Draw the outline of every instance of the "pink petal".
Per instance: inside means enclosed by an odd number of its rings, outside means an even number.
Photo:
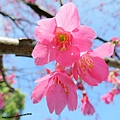
[[[75,80],[78,80],[78,74],[79,76],[78,69],[78,65],[76,61],[75,63],[72,70],[73,74]]]
[[[74,45],[78,45],[78,49],[79,48],[81,52],[84,51],[89,50],[91,48],[92,44],[92,40],[96,38],[96,34],[93,29],[92,29],[87,26],[80,25],[82,26],[79,27],[79,31],[75,32],[74,31],[72,32],[73,38],[74,39],[73,42]]]
[[[62,28],[67,31],[71,31],[75,29],[76,27],[77,29],[80,24],[78,12],[77,8],[75,7],[73,3],[68,3],[64,5],[60,8],[60,9],[58,13],[57,13],[55,17],[57,22],[57,26]]]
[[[48,89],[47,84],[48,84],[48,80],[44,80],[46,81],[39,82],[35,88],[32,93],[31,98],[33,101],[33,103],[37,103],[45,96]]]
[[[68,88],[69,93],[68,96],[68,106],[69,110],[73,110],[71,111],[76,110],[77,106],[77,96],[76,89],[74,89],[74,90],[69,87]]]
[[[81,77],[82,79],[90,85],[95,86],[99,83],[100,83],[104,80],[107,80],[108,72],[108,67],[104,60],[102,60],[102,59],[98,57],[96,57],[92,58],[92,59],[94,63],[94,67],[92,68],[91,69],[91,70],[86,71],[86,75],[82,74]]]
[[[77,45],[81,52],[88,50],[92,47],[92,40],[96,38],[96,34],[93,29],[92,29],[87,26],[84,26],[82,25],[78,28],[80,29],[76,32],[73,31],[72,33],[73,37],[73,45]]]
[[[80,55],[80,52],[78,48],[79,47],[73,46],[69,49],[61,52],[59,50],[56,57],[56,60],[60,65],[68,67],[66,66],[70,66],[79,59]]]
[[[35,60],[36,65],[42,65],[47,64],[47,63],[52,61],[56,59],[55,58],[56,53],[55,49],[52,48],[51,44],[49,45],[42,45],[41,43],[37,43],[37,44],[32,52],[32,54],[33,58],[37,58]]]
[[[78,39],[74,39],[73,44],[74,45],[76,45],[79,49],[82,53],[83,52],[89,50],[92,46],[93,42],[92,44],[92,41],[86,41]]]
[[[114,52],[114,47],[116,46],[110,43],[112,42],[108,42],[100,46],[94,50],[92,50],[94,51],[89,53],[93,56],[97,56],[103,58],[111,56]]]
[[[48,44],[50,41],[51,43],[51,41],[54,36],[54,34],[53,34],[56,27],[56,22],[55,18],[46,18],[48,19],[43,19],[38,21],[38,25],[35,29],[35,34],[38,41],[44,44]]]
[[[62,86],[58,84],[57,85],[53,84],[48,91],[47,96],[46,94],[47,98],[46,96],[47,102],[47,103],[50,113],[52,113],[55,109],[56,114],[59,115],[65,107],[67,103],[67,97],[65,92]]]
[[[79,27],[77,33],[76,31],[74,32],[73,30],[72,34],[73,34],[75,39],[77,39],[80,38],[78,39],[85,41],[83,42],[87,42],[92,40],[96,38],[97,37],[95,31],[91,28],[87,26],[82,25],[80,26]]]
[[[42,77],[35,81],[35,83],[38,82],[40,82],[51,79],[54,75],[55,74],[47,74],[47,75]]]
[[[76,90],[77,88],[73,81],[72,80],[66,73],[58,72],[54,74],[56,75],[54,76],[57,76],[60,81],[66,85],[67,86],[72,88],[70,89],[72,89]]]
[[[105,61],[102,59],[98,57],[95,57],[92,59],[94,63],[94,67],[90,70],[92,70],[92,72],[89,71],[90,75],[98,80],[101,80],[99,79],[103,80],[107,80],[108,74],[109,72],[108,67]]]
[[[98,84],[97,85],[97,80],[91,76],[90,75],[86,70],[86,75],[82,74],[81,77],[81,79],[85,81],[87,83],[92,86],[97,86]],[[99,81],[98,80],[98,82],[99,82]]]

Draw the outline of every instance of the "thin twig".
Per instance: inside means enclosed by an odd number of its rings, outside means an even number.
[[[3,79],[3,80],[7,86],[10,90],[10,92],[14,92],[16,90],[10,86],[6,79],[6,77],[4,71],[3,63],[2,56],[0,56],[0,68]]]
[[[105,43],[109,41],[107,41],[99,37],[95,38],[98,39],[103,42]]]
[[[62,0],[59,0],[61,6],[63,6]]]
[[[18,118],[22,116],[31,115],[33,114],[31,113],[25,113],[27,114],[23,114],[12,116],[3,117],[5,116],[1,117],[3,118]]]
[[[22,28],[16,23],[16,19],[13,18],[7,14],[0,11],[0,14],[4,16],[4,17],[8,17],[11,21],[12,20],[13,23],[24,33],[27,38],[29,38],[27,34],[26,33],[23,28]]]

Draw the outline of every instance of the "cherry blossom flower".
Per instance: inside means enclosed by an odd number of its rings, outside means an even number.
[[[4,108],[4,105],[3,94],[0,93],[0,110]]]
[[[110,92],[106,94],[101,97],[103,101],[107,104],[108,104],[113,101],[113,99],[116,93],[115,94],[115,90],[111,90]]]
[[[107,42],[109,43],[106,43],[102,45],[95,49],[96,50],[86,52],[81,55],[80,59],[76,62],[75,63],[73,67],[73,75],[76,80],[78,80],[78,76],[79,77],[83,80],[90,85],[95,86],[99,84],[97,83],[101,83],[103,80],[107,80],[108,72],[108,67],[104,60],[102,58],[108,57],[112,55],[114,50],[114,45],[111,45],[111,42]]]
[[[13,79],[15,78],[15,74],[11,74],[10,76],[6,76],[6,80],[11,84],[15,84],[17,82]]]
[[[82,106],[81,111],[82,111],[84,115],[93,115],[95,111],[94,107],[92,105],[89,101],[87,96],[85,95],[87,94],[83,95],[83,97],[81,101],[82,102]]]
[[[77,87],[76,86],[69,76],[64,72],[58,71],[54,71],[56,72],[51,72],[51,73],[43,77],[38,79],[36,82],[38,82],[37,86],[35,88],[32,93],[31,99],[32,99],[34,104],[39,102],[45,95],[46,97],[47,103],[50,113],[51,113],[55,110],[56,115],[57,114],[60,114],[65,107],[67,105],[70,111],[71,109],[72,111],[76,109],[77,107],[77,96],[76,91]]]
[[[17,82],[13,79],[15,78],[15,74],[10,74],[12,75],[6,76],[6,80],[11,84],[15,84]],[[0,75],[0,82],[3,78],[2,75]]]
[[[89,50],[92,45],[92,41],[95,37],[96,39],[96,33],[90,28],[86,26],[80,25],[80,21],[77,8],[75,7],[73,3],[68,3],[64,5],[63,5],[58,12],[55,17],[46,19],[41,19],[43,20],[38,21],[38,25],[35,29],[35,34],[38,41],[38,42],[34,49],[32,53],[33,58],[35,58],[35,61],[36,65],[43,65],[55,60],[60,64],[63,66],[70,66],[79,59],[80,55],[80,51],[81,52]],[[64,58],[66,57],[67,59]]]

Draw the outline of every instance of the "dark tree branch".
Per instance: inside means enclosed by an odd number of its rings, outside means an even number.
[[[1,11],[0,12],[0,13],[2,16],[10,18],[12,21],[23,21],[28,23],[31,24],[38,25],[36,23],[28,21],[28,20],[21,18],[15,18],[11,16],[10,15],[5,13]]]
[[[109,41],[107,41],[99,37],[95,38],[105,43]]]
[[[116,57],[120,60],[120,56],[118,54],[116,50],[116,46],[114,52],[114,53]]]
[[[120,60],[116,60],[113,58],[105,58],[106,63],[110,66],[112,67],[119,68],[120,68]]]
[[[18,0],[23,2],[30,7],[33,11],[37,13],[40,17],[40,19],[42,15],[48,17],[46,18],[51,18],[55,16],[53,15],[43,8],[42,8],[36,4],[35,3],[25,2],[25,0]]]
[[[34,47],[36,43],[36,41],[35,40],[27,39],[16,39],[10,38],[0,37],[0,54],[14,54],[20,56],[24,56],[31,57],[31,54]]]
[[[16,39],[10,38],[0,37],[0,52],[1,56],[3,54],[14,54],[18,56],[21,56],[32,57],[31,55],[32,51],[36,44],[36,41],[35,40],[27,39]],[[120,61],[118,60],[113,59],[115,58],[109,58],[105,59],[106,63],[110,66],[118,68],[120,68]]]

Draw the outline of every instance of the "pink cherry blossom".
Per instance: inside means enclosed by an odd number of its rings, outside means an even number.
[[[108,104],[113,101],[113,99],[116,93],[115,94],[115,90],[114,90],[110,91],[110,92],[106,94],[101,97],[103,101],[107,104]]]
[[[0,93],[0,110],[4,108],[4,105],[3,94]]]
[[[12,75],[6,76],[6,80],[11,84],[15,84],[17,82],[13,79],[15,78],[15,74],[10,74]]]
[[[77,96],[76,91],[77,87],[76,86],[69,76],[64,72],[58,71],[54,71],[56,72],[51,72],[51,73],[43,77],[38,79],[36,82],[38,82],[37,86],[35,88],[32,93],[31,99],[33,100],[33,103],[38,103],[45,95],[46,97],[47,103],[50,113],[51,113],[55,110],[56,115],[57,114],[60,114],[65,107],[67,105],[70,111],[71,109],[72,111],[76,109],[77,107]]]
[[[51,18],[45,19],[38,21],[38,25],[35,30],[35,34],[38,41],[38,42],[34,49],[32,53],[33,58],[35,58],[35,61],[36,65],[43,65],[54,60],[55,60],[60,64],[63,66],[69,66],[71,65],[78,60],[80,56],[80,52],[84,51],[89,50],[92,45],[92,41],[96,36],[95,32],[90,28],[86,26],[80,25],[80,21],[77,8],[75,7],[73,3],[67,3],[61,7],[59,11],[56,15],[55,17]],[[67,59],[64,58],[66,57]]]
[[[103,80],[107,80],[108,72],[108,67],[104,60],[101,58],[107,57],[112,55],[114,50],[114,45],[110,45],[112,44],[109,42],[104,44],[92,51],[89,51],[82,54],[84,55],[81,55],[80,59],[76,62],[75,63],[73,67],[73,75],[76,80],[78,80],[78,76],[79,77],[83,80],[90,85],[95,86],[99,84],[97,83],[101,83]]]
[[[35,0],[24,0],[27,2],[35,3],[37,1]]]
[[[15,78],[15,74],[10,74],[12,75],[6,76],[6,80],[11,84],[15,84],[17,82],[13,79]],[[3,75],[0,75],[0,79],[1,81],[3,77],[1,76]]]
[[[120,84],[120,80],[116,77],[119,76],[118,72],[116,71],[111,71],[108,76],[108,77],[107,81],[112,83],[115,84]]]
[[[94,107],[92,105],[89,101],[87,96],[85,95],[84,95],[81,101],[82,102],[82,106],[81,111],[82,111],[84,115],[93,115],[95,111]]]

